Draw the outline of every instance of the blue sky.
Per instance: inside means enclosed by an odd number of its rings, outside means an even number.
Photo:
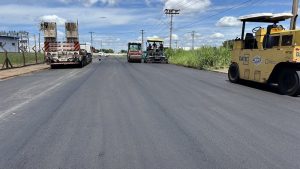
[[[169,18],[162,12],[166,8],[176,8],[181,9],[181,14],[174,17],[174,26],[173,39],[177,40],[180,47],[187,47],[191,46],[191,32],[196,30],[196,46],[207,45],[220,45],[222,41],[240,36],[241,27],[240,23],[236,20],[237,17],[253,13],[260,13],[265,12],[274,13],[291,12],[292,0],[42,0],[1,0],[0,5],[0,30],[8,31],[11,30],[22,30],[29,31],[31,35],[38,34],[38,28],[40,20],[45,20],[56,21],[59,25],[59,35],[62,40],[64,36],[63,22],[68,21],[79,21],[80,37],[80,42],[90,42],[90,37],[89,32],[95,32],[94,37],[94,44],[98,49],[102,40],[103,48],[112,48],[117,50],[126,49],[126,43],[129,41],[139,40],[141,37],[140,30],[146,30],[145,38],[155,36],[167,39],[165,40],[168,45],[169,25]],[[249,25],[249,29],[254,27],[259,25]],[[288,26],[288,21],[284,25]]]

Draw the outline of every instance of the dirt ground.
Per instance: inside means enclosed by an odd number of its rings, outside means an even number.
[[[50,68],[49,67],[49,65],[45,64],[38,64],[40,65],[35,65],[29,66],[18,68],[4,70],[0,70],[0,80],[1,80],[13,77],[18,76],[25,74],[34,72],[46,69]]]

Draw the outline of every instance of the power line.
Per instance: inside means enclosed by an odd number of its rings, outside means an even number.
[[[225,13],[233,9],[241,7],[251,2],[251,1],[255,1],[253,0],[248,0],[243,2],[242,2],[237,5],[236,5],[232,7],[219,12],[218,13],[203,17],[203,20],[202,18],[197,21],[187,25],[183,26],[182,26],[176,29],[181,29],[183,28],[192,26],[198,24],[198,23],[211,18],[219,15],[222,13]]]
[[[182,10],[186,9],[195,4],[199,2],[201,0],[193,0],[195,1],[190,1],[186,3],[182,4],[180,9]],[[188,6],[188,4],[189,4],[189,5]]]

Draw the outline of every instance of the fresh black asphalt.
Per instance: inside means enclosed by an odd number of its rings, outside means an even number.
[[[48,70],[11,79],[0,82],[0,169],[7,169],[247,169],[295,169],[300,168],[300,98],[279,95],[272,90],[266,90],[262,87],[256,88],[255,84],[249,86],[229,83],[225,74],[196,70],[172,65],[127,63],[125,59],[114,57],[110,57],[93,63],[82,69],[71,68]]]

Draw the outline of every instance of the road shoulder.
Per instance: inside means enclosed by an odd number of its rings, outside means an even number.
[[[4,70],[0,70],[0,80],[3,80],[26,74],[39,71],[47,69],[49,69],[49,65],[45,64],[37,64],[39,65],[34,65],[18,68]]]
[[[214,72],[227,74],[228,72],[228,68],[223,68],[225,69],[218,69],[208,70]]]

